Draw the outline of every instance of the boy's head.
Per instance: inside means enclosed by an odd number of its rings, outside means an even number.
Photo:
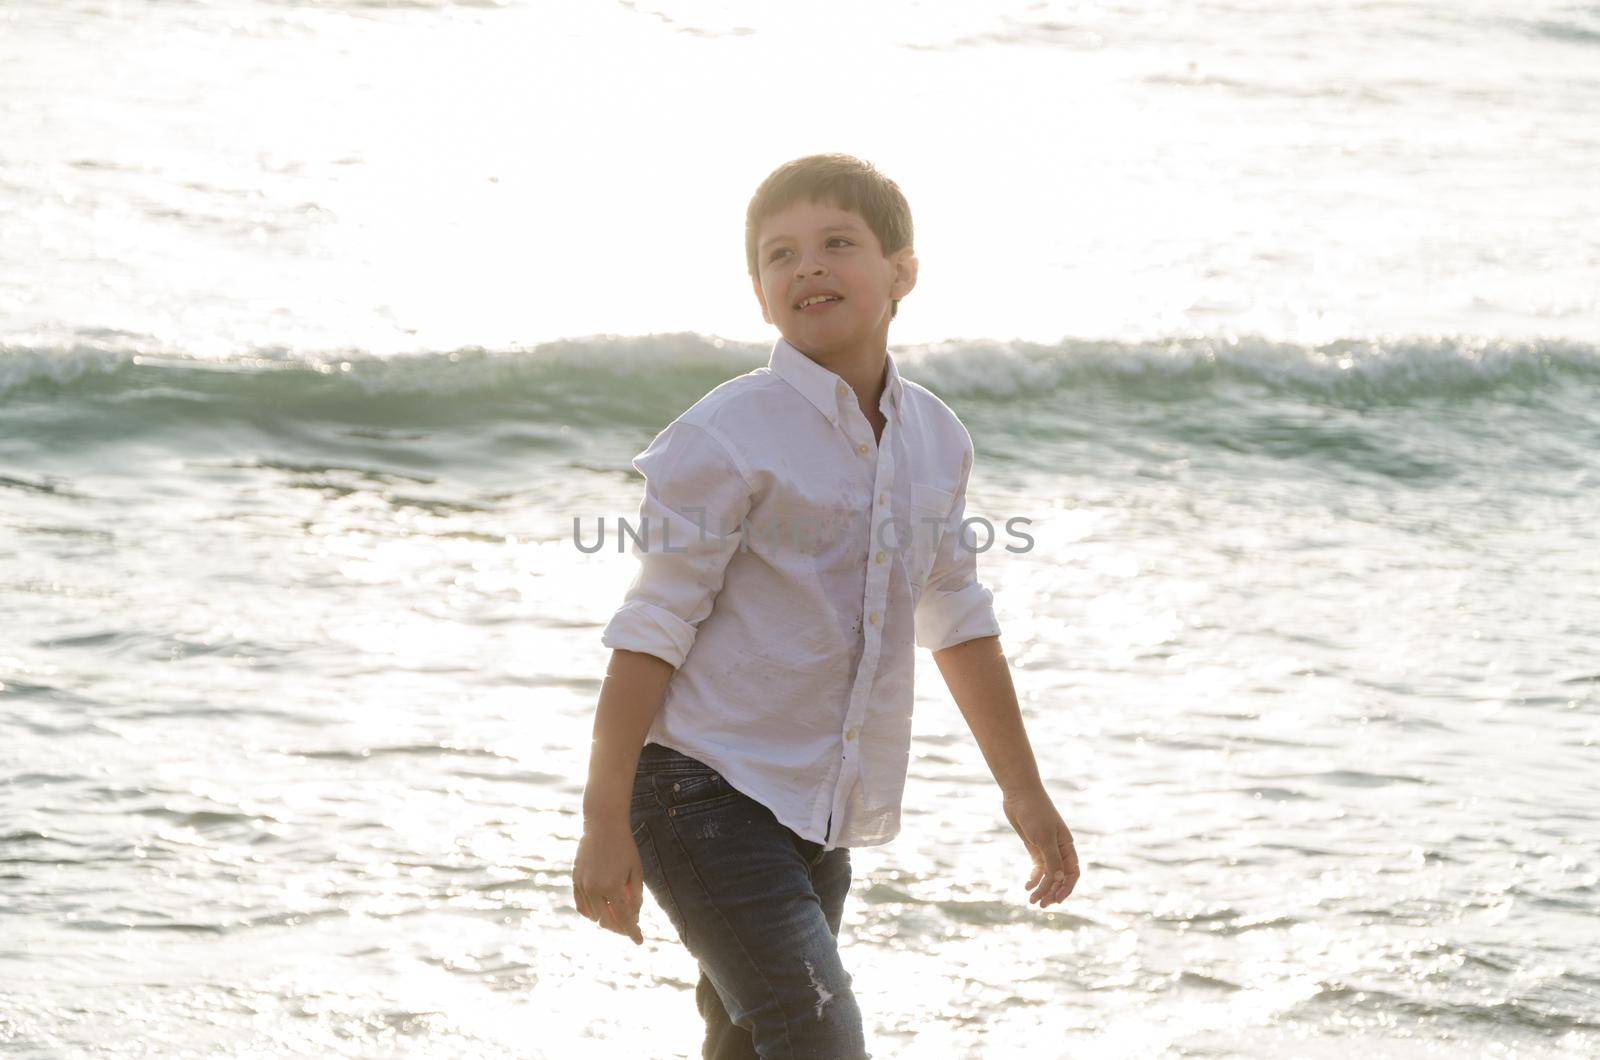
[[[813,352],[797,338],[825,347],[879,332],[886,336],[888,321],[897,314],[898,301],[915,285],[917,266],[910,209],[898,186],[871,165],[847,154],[818,154],[795,159],[777,168],[760,184],[748,207],[746,225],[747,268],[766,320],[779,326],[785,337],[806,352]],[[797,302],[819,291],[839,296],[837,301],[803,309]]]

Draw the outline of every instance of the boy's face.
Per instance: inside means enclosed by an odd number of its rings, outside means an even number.
[[[903,298],[914,287],[918,262],[910,246],[886,259],[877,238],[860,214],[828,204],[801,201],[766,219],[757,234],[757,277],[752,281],[766,321],[775,324],[789,344],[812,357],[836,360],[880,352],[886,348],[891,299]],[[803,309],[796,303],[823,292],[838,297]]]

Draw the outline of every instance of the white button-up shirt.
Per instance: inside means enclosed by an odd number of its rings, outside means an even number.
[[[605,646],[656,655],[676,667],[646,739],[678,750],[712,766],[799,836],[828,848],[884,844],[899,832],[913,711],[913,643],[931,651],[999,632],[990,591],[976,579],[976,533],[960,534],[974,450],[969,434],[954,412],[929,390],[900,376],[891,353],[879,408],[886,421],[879,441],[848,384],[780,337],[766,365],[715,387],[659,433],[632,464],[645,477],[645,494],[630,539],[640,569],[601,636]]]

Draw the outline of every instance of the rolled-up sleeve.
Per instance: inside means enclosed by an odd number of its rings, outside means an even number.
[[[726,568],[742,538],[741,529],[750,509],[752,491],[748,480],[728,447],[705,428],[678,419],[666,427],[631,463],[645,477],[645,491],[630,547],[640,566],[620,605],[600,635],[604,646],[654,655],[680,668],[693,644],[699,624],[710,614],[716,596],[722,586]]]
[[[934,652],[982,636],[998,635],[1001,631],[992,605],[993,593],[978,581],[976,568],[977,551],[961,543],[961,525],[965,517],[966,495],[974,454],[969,438],[964,457],[960,481],[950,513],[944,524],[936,557],[914,613],[915,643]]]

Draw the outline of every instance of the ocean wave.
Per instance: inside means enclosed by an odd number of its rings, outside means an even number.
[[[26,406],[79,404],[84,415],[156,422],[212,421],[247,415],[252,423],[304,419],[384,426],[449,422],[515,421],[660,427],[719,382],[764,364],[770,347],[687,333],[643,336],[595,336],[512,350],[471,348],[380,357],[356,349],[323,353],[264,349],[239,358],[207,359],[104,340],[61,347],[0,346],[0,431],[8,413]],[[952,402],[1016,404],[1070,398],[1073,392],[1109,392],[1150,402],[1235,397],[1243,387],[1351,407],[1536,395],[1542,390],[1600,383],[1600,347],[1567,340],[1510,341],[1462,338],[1344,340],[1311,348],[1252,338],[1187,337],[1161,342],[1065,341],[1055,344],[974,340],[893,348],[903,374]]]

